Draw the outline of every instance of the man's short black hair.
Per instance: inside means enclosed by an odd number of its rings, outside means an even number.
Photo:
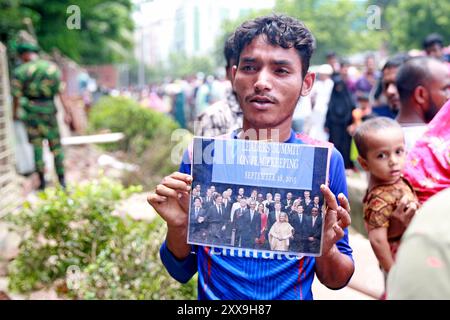
[[[385,69],[396,68],[400,67],[403,64],[411,58],[407,53],[398,53],[387,60],[382,69],[383,72]]]
[[[439,60],[429,57],[414,57],[403,64],[400,68],[397,74],[396,79],[396,85],[402,105],[406,104],[411,95],[414,91],[416,87],[420,85],[424,86],[431,80],[432,74],[430,70],[430,64],[434,61],[438,62]]]
[[[254,39],[260,35],[264,35],[268,43],[287,49],[294,47],[296,49],[301,59],[302,67],[302,76],[305,76],[309,68],[311,57],[315,47],[315,40],[312,34],[303,22],[291,17],[284,15],[274,15],[265,16],[246,21],[237,28],[233,36],[237,62],[239,62],[241,52]]]
[[[334,58],[338,57],[337,56],[336,52],[332,51],[330,51],[326,53],[326,59]]]
[[[366,92],[358,92],[356,95],[356,100],[359,101],[370,101],[370,94]]]
[[[233,34],[229,36],[225,42],[224,49],[224,55],[226,62],[226,68],[228,68],[232,66],[233,60],[236,60],[235,54],[234,43],[234,39]]]
[[[365,60],[367,63],[367,60],[371,59],[375,60],[375,55],[372,53],[370,53],[365,56]]]
[[[423,49],[426,49],[431,47],[436,44],[437,44],[441,47],[445,46],[444,45],[443,38],[440,34],[434,33],[432,33],[425,37],[425,38],[423,41]]]
[[[341,67],[346,66],[350,66],[351,64],[349,60],[344,58],[341,58],[339,64],[340,62]]]

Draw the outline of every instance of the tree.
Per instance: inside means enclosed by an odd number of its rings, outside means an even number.
[[[167,69],[167,75],[173,78],[180,78],[185,76],[192,75],[198,72],[202,72],[206,74],[214,74],[215,70],[213,60],[208,56],[198,56],[188,57],[184,54],[180,54],[170,53]]]
[[[324,63],[326,52],[333,51],[342,56],[357,52],[373,50],[378,49],[387,35],[381,30],[368,30],[366,23],[366,6],[361,2],[346,0],[325,1],[305,0],[277,0],[273,11],[280,14],[284,14],[298,18],[311,30],[316,39],[317,45],[315,53],[312,58],[312,64]],[[230,34],[240,23],[250,18],[270,13],[269,9],[264,11],[257,11],[248,16],[242,17],[233,21],[226,21],[222,26],[223,33],[217,42],[216,59],[219,55],[219,51],[223,55],[219,48],[222,50],[226,35]]]
[[[427,1],[415,0],[398,0],[393,4],[389,4],[386,9],[386,21],[388,22],[387,29],[390,41],[391,49],[399,51],[407,50],[415,48],[422,48],[422,41],[429,33],[440,33],[448,42],[450,39],[450,2],[446,1],[432,0]]]
[[[19,29],[24,27],[22,22],[24,18],[28,18],[32,21],[39,43],[43,50],[50,52],[55,48],[80,64],[89,64],[119,62],[124,60],[130,53],[133,42],[132,30],[134,26],[131,17],[132,4],[130,0],[118,0],[114,1],[102,0],[77,0],[75,5],[79,8],[80,16],[80,29],[69,29],[67,22],[71,15],[67,10],[73,3],[69,0],[0,0],[0,16],[1,20],[0,27],[0,38],[5,42],[12,39],[12,35],[16,33]]]
[[[275,8],[276,12],[284,13],[298,18],[304,22],[316,38],[317,45],[315,53],[312,58],[312,64],[323,63],[325,56],[328,51],[333,51],[342,56],[363,51],[375,50],[379,48],[386,35],[379,30],[370,30],[366,25],[367,15],[366,10],[367,6],[360,2],[348,0],[325,1],[303,0],[277,0]]]

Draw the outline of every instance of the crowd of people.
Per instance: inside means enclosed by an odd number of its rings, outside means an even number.
[[[191,161],[186,151],[178,171],[164,178],[149,197],[149,202],[167,223],[167,236],[160,250],[162,263],[175,279],[185,283],[198,271],[199,299],[312,299],[311,285],[315,276],[329,288],[338,289],[347,285],[354,271],[354,262],[348,236],[351,209],[347,197],[346,169],[368,172],[368,188],[363,201],[364,219],[370,242],[387,280],[387,297],[401,297],[403,291],[420,298],[411,291],[421,292],[428,285],[400,270],[430,273],[433,267],[448,270],[442,262],[448,254],[435,250],[440,247],[428,225],[440,230],[438,225],[450,222],[444,215],[450,208],[445,200],[450,184],[450,59],[442,37],[433,33],[423,40],[423,54],[398,53],[382,62],[376,55],[367,55],[361,71],[334,52],[329,52],[323,64],[310,73],[310,60],[315,48],[314,36],[301,21],[284,15],[270,15],[246,21],[227,39],[224,48],[226,79],[202,74],[145,90],[136,98],[144,105],[171,114],[181,127],[192,129],[195,135],[239,139],[249,130],[255,130],[257,140],[303,144],[322,144],[330,141],[329,182],[320,188],[321,196],[302,189],[273,194],[256,188],[246,195],[245,188],[227,189],[210,186],[203,193],[201,185],[192,186]],[[25,121],[32,145],[41,189],[46,188],[42,155],[42,142],[47,139],[55,159],[55,167],[61,186],[65,187],[63,157],[54,101],[61,91],[61,73],[54,64],[40,57],[38,45],[28,38],[17,47],[23,64],[14,70],[12,84],[14,102],[13,117]],[[251,250],[244,256],[224,251],[212,251],[209,245]],[[294,255],[265,256],[263,250],[313,254],[308,256]],[[419,252],[412,251],[411,244],[420,243]],[[442,294],[450,298],[450,289],[443,287]],[[421,219],[421,206],[429,219]],[[433,245],[423,240],[424,235],[433,240]],[[406,252],[418,258],[411,262]],[[408,242],[403,252],[404,234]],[[416,221],[424,225],[423,232]],[[130,94],[125,91],[116,94]]]
[[[251,189],[251,193],[245,194],[245,187],[235,187],[238,191],[236,196],[233,196],[233,187],[222,191],[214,186],[207,188],[206,192],[202,193],[200,183],[192,191],[191,198],[189,240],[193,243],[209,245],[224,246],[252,249],[286,251],[296,253],[319,254],[322,229],[322,218],[323,202],[318,194],[312,196],[309,190],[301,190],[278,192],[273,193],[269,192],[263,194],[257,188]]]
[[[389,58],[376,53],[370,53],[366,55],[363,62],[359,59],[339,57],[335,52],[328,52],[324,64],[312,67],[317,77],[310,94],[299,99],[293,114],[292,128],[298,132],[303,132],[315,139],[332,142],[343,155],[346,168],[358,168],[356,156],[352,155],[356,150],[352,141],[352,137],[357,125],[363,121],[375,116],[385,116],[399,121],[406,132],[407,148],[424,132],[424,123],[418,119],[411,119],[411,113],[400,110],[400,93],[405,91],[397,88],[396,77],[401,66],[410,59],[409,68],[404,67],[399,82],[408,86],[415,84],[407,82],[414,78],[418,83],[432,75],[435,79],[441,78],[446,69],[434,63],[438,61],[448,65],[450,61],[450,48],[445,46],[444,40],[439,34],[430,34],[423,42],[423,51],[413,49],[408,52],[395,54]],[[191,129],[195,135],[214,137],[242,127],[243,114],[231,85],[231,69],[236,63],[232,36],[226,42],[224,47],[225,67],[225,76],[200,73],[139,89],[134,87],[112,93],[128,96],[140,101],[142,105],[171,114],[181,127]],[[419,69],[422,65],[431,63],[430,67]],[[433,105],[443,102],[432,100]],[[441,74],[434,74],[439,70]]]

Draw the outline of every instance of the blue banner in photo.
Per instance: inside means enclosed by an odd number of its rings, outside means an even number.
[[[311,190],[313,177],[315,148],[313,147],[299,144],[264,142],[249,140],[242,140],[235,139],[231,140],[214,140],[214,155],[212,163],[212,182],[242,185],[261,186],[273,188],[283,188],[307,190]]]

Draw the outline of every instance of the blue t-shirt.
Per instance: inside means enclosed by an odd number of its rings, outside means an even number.
[[[172,277],[183,283],[187,282],[198,271],[198,296],[199,300],[210,299],[219,299],[230,300],[239,299],[274,300],[278,299],[293,300],[313,299],[311,288],[315,272],[315,258],[310,256],[300,257],[283,253],[259,252],[249,249],[223,248],[214,248],[202,246],[192,246],[192,253],[183,260],[178,260],[168,249],[164,241],[160,249],[161,260]],[[329,178],[330,182],[329,187],[336,196],[340,193],[347,195],[347,188],[343,158],[337,149],[333,148],[330,163]],[[352,258],[352,251],[348,241],[348,230],[344,229],[346,235],[336,243],[340,252]],[[191,174],[191,166],[188,152],[185,152],[179,172]],[[293,143],[304,144],[292,130],[290,137],[285,143]],[[236,134],[232,134],[235,139]]]

